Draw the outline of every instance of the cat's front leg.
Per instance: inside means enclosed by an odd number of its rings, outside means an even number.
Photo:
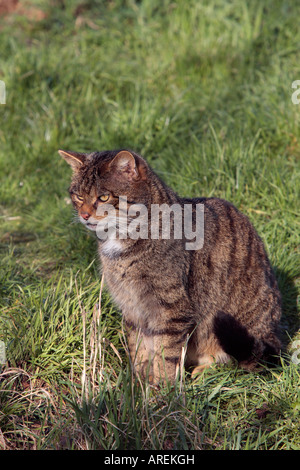
[[[171,331],[163,334],[158,334],[154,335],[154,348],[153,371],[153,382],[156,384],[160,382],[165,383],[168,381],[174,383],[183,365],[185,348],[188,335],[182,332],[175,332]]]
[[[128,348],[131,360],[135,373],[143,379],[147,379],[151,383],[156,385],[160,383],[174,382],[184,360],[186,347],[189,336],[188,332],[184,329],[172,328],[168,325],[161,326],[160,328],[151,328],[147,327],[141,328],[127,321],[125,322],[126,328]]]
[[[126,331],[128,350],[131,361],[132,366],[136,374],[140,376],[143,380],[148,379],[151,383],[153,380],[153,355],[154,351],[153,338],[145,336],[141,329],[135,325],[129,322],[125,322],[126,327]]]

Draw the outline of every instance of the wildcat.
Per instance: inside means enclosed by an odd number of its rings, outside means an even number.
[[[141,156],[132,151],[122,150],[95,152],[89,154],[59,150],[60,154],[72,168],[73,176],[69,192],[80,221],[90,230],[97,231],[97,226],[111,223],[118,228],[117,237],[109,236],[105,239],[98,239],[98,249],[105,280],[113,298],[121,310],[126,330],[129,353],[136,372],[154,383],[167,380],[174,381],[180,365],[184,359],[185,365],[199,371],[215,362],[224,363],[235,357],[241,367],[252,370],[261,360],[267,360],[280,353],[279,324],[281,313],[281,300],[276,281],[262,242],[248,219],[229,202],[216,198],[181,198],[160,179]],[[193,223],[195,227],[195,207],[201,204],[204,210],[204,229],[203,246],[195,250],[186,248],[186,237],[174,237],[174,216],[171,220],[170,238],[166,239],[160,234],[157,238],[145,237],[121,237],[124,226],[128,226],[128,219],[124,219],[124,200],[127,210],[139,203],[148,209],[154,204],[178,205],[183,208],[187,204],[192,205]],[[117,222],[112,222],[107,210],[111,206],[119,218]],[[119,198],[123,198],[123,210]]]

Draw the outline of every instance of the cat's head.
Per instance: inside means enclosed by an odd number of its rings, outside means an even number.
[[[73,171],[72,181],[69,190],[70,195],[73,205],[77,212],[80,222],[91,230],[96,231],[97,225],[101,220],[105,218],[103,209],[108,205],[113,206],[118,213],[119,210],[119,202],[121,197],[126,197],[128,204],[144,204],[147,206],[150,200],[150,190],[151,171],[145,160],[135,153],[131,151],[127,150],[96,152],[88,154],[69,151],[59,150],[59,153],[71,167]]]

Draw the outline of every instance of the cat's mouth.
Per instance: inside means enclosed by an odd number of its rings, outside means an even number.
[[[85,224],[88,229],[96,231],[95,230],[97,229],[97,224],[98,226],[97,222],[96,224],[94,223],[88,222]]]
[[[82,224],[87,228],[93,231],[96,231],[97,227],[99,221],[96,219],[91,218],[88,220],[84,220],[80,215],[79,219]]]
[[[123,221],[120,217],[117,221],[114,217],[112,218],[108,217],[104,217],[100,219],[90,218],[87,220],[83,219],[80,215],[79,219],[82,224],[88,229],[92,231],[96,231],[98,230],[97,234],[101,239],[101,234],[107,234],[107,230],[114,230],[119,233],[123,233],[127,234],[127,221]]]

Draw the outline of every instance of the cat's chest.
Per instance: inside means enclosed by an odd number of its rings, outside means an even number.
[[[121,310],[126,320],[140,326],[147,323],[151,312],[155,314],[156,308],[156,299],[151,286],[151,277],[145,271],[141,263],[137,266],[131,267],[128,261],[123,263],[109,260],[103,263],[104,279],[116,303]]]

